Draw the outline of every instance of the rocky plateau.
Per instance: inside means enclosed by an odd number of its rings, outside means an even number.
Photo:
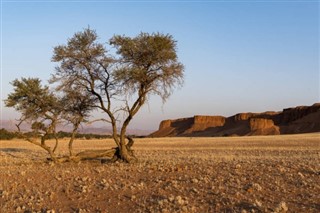
[[[316,103],[311,106],[300,106],[292,108],[287,108],[280,112],[271,111],[260,113],[239,113],[230,117],[216,116],[210,116],[196,115],[193,117],[176,119],[174,120],[165,120],[161,122],[158,130],[150,135],[152,137],[174,137],[179,136],[188,137],[192,137],[235,136],[267,135],[293,134],[319,132],[320,130],[320,103]]]

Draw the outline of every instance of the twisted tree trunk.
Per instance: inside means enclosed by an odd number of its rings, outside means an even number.
[[[131,149],[132,145],[133,147],[134,141],[131,137],[128,136],[126,137],[121,138],[120,142],[121,146],[116,148],[116,152],[112,159],[112,161],[116,161],[119,160],[123,161],[127,163],[131,163],[139,161],[138,160],[135,155],[133,150]],[[125,139],[127,138],[128,139],[128,143],[126,143]]]

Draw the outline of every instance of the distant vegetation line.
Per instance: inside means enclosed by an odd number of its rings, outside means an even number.
[[[23,136],[20,134],[22,133],[12,132],[7,130],[3,128],[1,129],[0,130],[0,140],[22,139],[23,139]],[[85,134],[79,133],[76,136],[76,138],[93,139],[104,139],[111,138],[111,135],[103,135],[88,133]],[[59,131],[57,134],[58,138],[70,138],[72,135],[72,133],[68,132]],[[27,132],[22,134],[25,136],[34,136],[36,135],[32,132]],[[54,138],[53,134],[49,134],[48,137],[48,139],[52,139]]]

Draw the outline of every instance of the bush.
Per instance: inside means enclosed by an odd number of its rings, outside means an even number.
[[[0,139],[3,140],[10,140],[16,137],[17,135],[14,133],[10,132],[3,128],[1,129],[0,130]]]

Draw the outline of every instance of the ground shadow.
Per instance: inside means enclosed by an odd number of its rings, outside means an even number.
[[[245,210],[250,212],[254,212],[252,211],[253,209],[254,211],[255,212],[260,213],[264,212],[258,207],[250,203],[246,202],[241,202],[237,204],[236,207],[240,210]]]
[[[28,149],[16,148],[0,148],[0,153],[2,151],[3,152],[10,153],[25,152],[30,151]]]

